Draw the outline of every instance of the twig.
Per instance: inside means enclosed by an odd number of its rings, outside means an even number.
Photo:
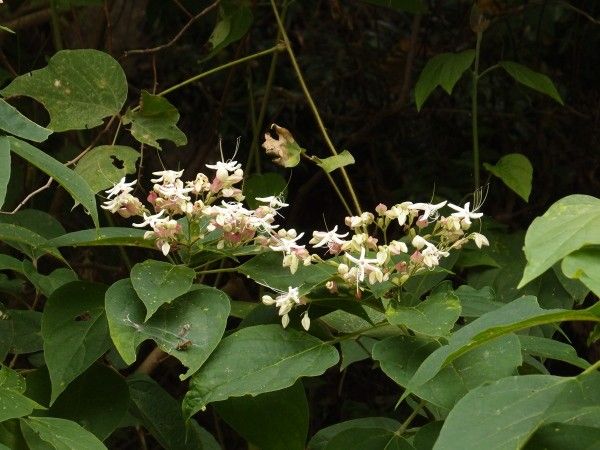
[[[27,195],[17,206],[13,211],[8,214],[14,214],[20,210],[29,200],[38,194],[49,188],[54,178],[50,177],[44,185]]]
[[[150,353],[142,362],[139,367],[135,371],[135,373],[148,375],[152,373],[161,362],[165,360],[169,355],[166,353],[157,346]]]
[[[173,38],[167,43],[153,48],[144,49],[140,49],[125,51],[123,56],[126,57],[133,54],[142,54],[153,53],[158,52],[175,44],[193,23],[202,17],[216,7],[220,2],[220,0],[216,0],[216,1],[191,18]]]

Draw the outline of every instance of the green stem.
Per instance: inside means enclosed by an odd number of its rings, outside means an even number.
[[[419,403],[408,417],[401,425],[395,434],[399,436],[401,436],[407,429],[414,419],[425,405],[426,402],[422,399]]]
[[[600,359],[593,364],[578,375],[578,377],[583,377],[590,374],[595,371],[600,369]]]
[[[216,274],[224,273],[229,272],[236,272],[237,268],[232,267],[230,268],[223,268],[213,269],[201,271],[198,272],[197,275]]]
[[[307,86],[295,56],[281,18],[278,11],[274,0],[270,0],[275,17],[281,34],[283,38],[291,62],[297,77],[307,101],[325,141],[332,155],[336,156],[338,153],[330,138],[322,120],[319,112]],[[353,201],[356,212],[360,215],[362,212],[358,199],[348,175],[344,167],[341,167],[340,170],[345,183]]]
[[[52,27],[52,31],[53,43],[56,51],[62,50],[63,48],[60,25],[59,17],[57,11],[56,4],[56,0],[51,0],[50,3],[51,23]]]
[[[342,336],[337,337],[326,342],[328,344],[335,344],[345,340],[352,339],[365,333],[390,324],[386,320],[370,327],[359,330],[355,332],[349,333]]]
[[[258,52],[222,65],[201,73],[185,80],[164,90],[157,94],[159,96],[164,96],[182,87],[225,69],[271,54],[281,51],[284,49],[282,45],[275,45],[274,47]]]
[[[478,124],[478,89],[479,69],[480,51],[482,36],[482,31],[478,31],[475,52],[475,60],[473,73],[472,94],[472,125],[473,147],[474,184],[475,191],[479,190],[480,184],[480,162],[479,147]]]
[[[495,64],[495,65],[489,67],[479,74],[478,79],[479,80],[480,80],[485,77],[488,73],[501,67],[499,64]]]
[[[324,172],[330,183],[336,193],[348,215],[352,216],[353,214],[351,209],[342,193],[334,179],[330,173],[326,171]],[[316,162],[313,157],[309,156],[302,152],[301,156],[312,162],[316,164]]]

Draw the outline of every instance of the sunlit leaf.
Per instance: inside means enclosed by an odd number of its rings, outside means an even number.
[[[126,174],[131,174],[136,172],[136,162],[140,156],[139,152],[128,146],[114,145],[104,145],[93,148],[80,159],[74,170],[77,173],[87,182],[93,192],[96,193],[111,187],[118,183]]]
[[[318,158],[315,158],[317,165],[327,172],[330,173],[339,168],[356,163],[353,155],[347,150],[345,150],[340,153],[336,155],[322,159]]]
[[[487,163],[483,164],[486,169],[494,175],[499,178],[512,190],[527,202],[532,188],[532,184],[533,168],[528,158],[522,154],[514,153],[503,156],[494,166]]]
[[[592,247],[578,250],[568,255],[563,259],[561,267],[564,274],[570,278],[579,280],[596,295],[600,297],[600,248]]]

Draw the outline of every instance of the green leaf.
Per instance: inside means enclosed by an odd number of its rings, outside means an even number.
[[[131,123],[131,133],[135,139],[144,144],[160,149],[161,147],[158,141],[164,139],[172,141],[178,146],[187,144],[187,136],[176,126],[180,116],[178,111],[166,98],[156,95],[151,94],[146,91],[142,91],[139,109],[129,110],[123,118],[123,123],[127,125]]]
[[[23,227],[36,233],[46,239],[50,239],[65,234],[65,229],[55,217],[44,211],[32,209],[23,209],[14,214],[0,215],[0,223],[9,223]]]
[[[540,308],[536,298],[532,296],[524,296],[498,309],[485,314],[452,334],[448,340],[448,344],[437,349],[426,358],[409,382],[403,397],[404,398],[417,387],[422,385],[434,377],[443,367],[462,355],[490,340],[506,334],[544,324],[570,320],[581,320],[600,321],[600,312],[592,307],[586,310],[567,310],[559,309],[545,310]]]
[[[16,136],[22,138],[36,142],[44,142],[52,132],[52,131],[38,125],[24,116],[15,108],[4,100],[0,98],[0,129],[8,133]]]
[[[21,420],[21,426],[25,439],[31,448],[41,448],[39,445],[39,440],[51,445],[42,448],[52,448],[58,450],[107,450],[102,442],[91,433],[83,428],[78,424],[69,420],[50,417],[30,417]]]
[[[357,428],[343,431],[333,437],[326,446],[324,450],[346,450],[351,448],[365,450],[414,450],[414,447],[405,439],[394,432],[383,428]]]
[[[343,150],[342,152],[336,155],[322,159],[315,157],[316,164],[328,173],[330,173],[339,168],[356,163],[353,156],[348,150]]]
[[[216,350],[202,368],[192,377],[189,390],[184,399],[183,406],[185,416],[190,417],[211,402],[247,395],[255,395],[278,390],[291,386],[301,377],[321,375],[325,370],[338,362],[339,354],[334,347],[310,335],[294,330],[285,330],[279,325],[259,325],[241,329],[222,340]]]
[[[139,152],[128,146],[114,145],[105,145],[93,148],[80,159],[74,170],[77,173],[87,182],[93,192],[96,193],[111,187],[118,183],[127,174],[131,174],[136,172],[136,162],[140,156]]]
[[[254,397],[247,396],[229,399],[223,402],[214,403],[214,406],[220,416],[239,434],[246,440],[262,450],[304,450],[309,426],[308,404],[302,383],[298,381],[291,387],[273,392],[264,393]],[[268,428],[263,426],[268,423]]]
[[[28,229],[17,225],[6,223],[0,223],[0,240],[8,244],[18,244],[18,248],[33,259],[36,259],[45,253],[53,256],[57,259],[66,264],[66,260],[62,256],[59,251],[54,248],[46,248],[47,240],[38,234]]]
[[[127,378],[132,404],[131,412],[166,450],[221,450],[220,446],[211,435],[199,426],[195,420],[184,421],[180,404],[150,377],[146,375],[136,374]]]
[[[374,5],[386,7],[397,11],[413,13],[415,14],[419,13],[423,13],[427,11],[427,7],[425,3],[421,0],[363,0],[364,2],[369,3]]]
[[[78,174],[47,154],[25,142],[15,138],[9,137],[12,151],[56,180],[73,198],[77,202],[82,204],[86,211],[91,217],[96,227],[99,226],[98,216],[94,194],[85,180]]]
[[[420,75],[415,87],[415,99],[417,110],[421,109],[424,103],[436,87],[441,86],[450,95],[454,87],[465,71],[470,67],[474,60],[475,54],[475,50],[466,50],[459,53],[445,53],[435,56],[429,60]]]
[[[47,109],[51,119],[48,128],[54,131],[61,131],[92,128],[102,124],[102,119],[119,113],[126,99],[127,93],[127,80],[119,63],[106,53],[91,49],[81,50],[62,50],[53,55],[46,67],[15,78],[1,93],[5,97],[24,95],[36,99]]]
[[[184,378],[194,373],[204,362],[216,347],[224,332],[230,308],[228,297],[221,291],[205,286],[194,286],[191,291],[179,297],[168,305],[163,305],[148,321],[144,322],[145,312],[144,305],[137,295],[129,279],[124,279],[113,284],[106,293],[106,311],[112,339],[118,352],[128,365],[136,361],[136,348],[147,339],[153,339],[161,349],[178,359],[189,369]]]
[[[482,164],[491,173],[502,180],[507,186],[527,202],[528,202],[532,187],[532,182],[533,168],[528,158],[522,154],[516,153],[503,156],[494,166],[487,163]]]
[[[329,279],[336,273],[336,269],[330,265],[325,263],[312,264],[308,266],[299,265],[297,271],[292,275],[288,267],[282,267],[282,254],[273,252],[266,252],[258,255],[238,267],[239,272],[251,278],[257,283],[274,290],[287,291],[289,287],[295,287],[299,288],[300,295],[305,295],[315,288]]]
[[[16,372],[4,366],[0,366],[0,406],[0,422],[14,418],[22,417],[31,414],[34,409],[44,409],[44,408],[23,394],[25,390],[25,380]]]
[[[579,280],[597,296],[600,297],[600,248],[586,248],[576,251],[566,256],[563,260],[561,266],[563,273],[570,278]]]
[[[353,363],[356,362],[371,358],[373,345],[378,341],[367,336],[364,336],[355,340],[344,340],[340,342],[340,348],[342,360],[340,366],[340,372]]]
[[[519,341],[515,335],[508,335],[487,343],[473,351],[458,358],[442,369],[432,378],[414,390],[415,395],[445,410],[450,410],[458,400],[470,390],[486,382],[493,381],[506,376],[513,375],[522,363],[521,348]],[[400,386],[406,387],[418,369],[431,353],[441,347],[436,341],[422,337],[408,336],[395,336],[379,342],[373,348],[373,359],[379,361],[382,370]]]
[[[320,430],[312,437],[308,445],[308,450],[324,450],[332,439],[337,435],[344,431],[365,428],[369,429],[374,428],[382,429],[393,432],[397,431],[400,427],[400,423],[393,419],[385,417],[367,417],[365,418],[355,419],[335,424]]]
[[[537,91],[550,97],[562,105],[564,105],[563,101],[555,86],[550,78],[543,74],[536,72],[525,66],[511,61],[502,61],[498,64],[507,71],[507,73],[518,82]]]
[[[527,231],[524,248],[527,263],[519,287],[523,286],[546,271],[556,263],[571,253],[587,245],[600,245],[600,199],[585,195],[572,195],[563,198],[554,203],[543,216],[536,218],[532,223]]]
[[[0,320],[0,340],[8,345],[8,352],[15,355],[20,354],[31,353],[39,351],[43,348],[43,343],[41,335],[41,319],[42,313],[36,311],[24,310],[17,310],[12,309],[4,312],[8,317]]]
[[[176,265],[166,262],[151,260],[147,260],[132,267],[131,274],[131,282],[136,292],[146,307],[147,312],[144,321],[147,321],[164,303],[169,303],[176,298],[188,292],[191,287],[196,274],[194,270],[184,265]]]
[[[81,230],[66,234],[48,241],[45,246],[52,247],[69,247],[118,246],[129,246],[145,248],[150,248],[158,250],[154,244],[153,240],[144,239],[145,231],[132,228],[118,227],[103,227],[95,229]]]
[[[106,439],[119,425],[129,406],[129,393],[127,385],[121,375],[106,366],[99,364],[95,364],[70,384],[54,403],[49,411],[49,415],[74,421],[93,434],[101,440]]]
[[[444,336],[448,334],[460,316],[461,312],[461,304],[459,299],[454,293],[447,291],[443,291],[431,295],[424,301],[413,307],[397,307],[386,312],[387,317],[389,322],[394,325],[402,325],[407,327],[417,333],[432,336]]]
[[[67,283],[78,280],[77,274],[73,271],[69,269],[63,268],[56,269],[48,275],[43,275],[39,273],[33,264],[26,259],[23,263],[23,273],[35,288],[41,292],[44,296],[48,297],[58,288]]]
[[[246,202],[250,208],[256,208],[262,204],[265,204],[255,200],[258,197],[265,197],[274,196],[278,197],[284,194],[286,189],[286,181],[280,174],[272,172],[259,174],[252,174],[249,178],[244,181],[243,192]]]
[[[65,389],[67,385],[73,381],[110,348],[110,338],[104,308],[104,295],[107,288],[103,285],[86,282],[75,281],[67,284],[54,291],[47,301],[43,312],[42,323],[42,334],[44,341],[44,356],[49,372],[52,386],[51,405]]]
[[[0,210],[4,204],[7,192],[7,189],[10,178],[11,170],[10,143],[4,136],[0,136]]]
[[[202,58],[202,62],[206,61],[218,53],[222,49],[234,42],[240,39],[247,33],[251,26],[253,21],[252,11],[245,2],[237,0],[227,0],[220,3],[218,21],[208,41],[210,46],[210,52]]]
[[[462,306],[461,316],[466,317],[479,317],[484,314],[504,306],[504,304],[495,300],[495,293],[488,285],[478,290],[468,285],[463,285],[454,291],[455,295],[459,298]]]
[[[538,336],[518,335],[523,351],[533,356],[552,359],[566,362],[580,368],[585,369],[591,365],[584,359],[579,357],[576,351],[571,345],[554,340]]]
[[[420,427],[416,433],[413,440],[413,444],[416,450],[431,450],[433,447],[439,435],[439,433],[443,425],[443,421],[434,421]]]
[[[527,442],[523,448],[527,450],[552,449],[561,450],[559,449],[578,450],[592,450],[600,448],[600,428],[576,425],[571,425],[559,423],[552,423],[539,428]]]
[[[538,427],[546,423],[557,422],[578,422],[582,425],[590,425],[587,420],[598,422],[598,418],[579,418],[586,407],[597,407],[600,403],[600,373],[593,373],[585,377],[566,378],[547,375],[532,375],[508,377],[473,390],[463,398],[449,414],[443,426],[435,446],[434,450],[480,450],[484,448],[492,450],[509,450],[521,448]]]

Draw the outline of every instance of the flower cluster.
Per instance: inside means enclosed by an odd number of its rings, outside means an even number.
[[[262,298],[262,302],[266,305],[273,305],[279,309],[279,314],[282,318],[282,325],[285,329],[289,323],[289,312],[297,305],[304,305],[305,301],[300,297],[298,288],[289,287],[287,292],[280,292],[279,295],[274,298],[269,295],[264,295]],[[308,331],[310,324],[310,319],[308,315],[308,311],[305,311],[301,323],[304,329]]]

